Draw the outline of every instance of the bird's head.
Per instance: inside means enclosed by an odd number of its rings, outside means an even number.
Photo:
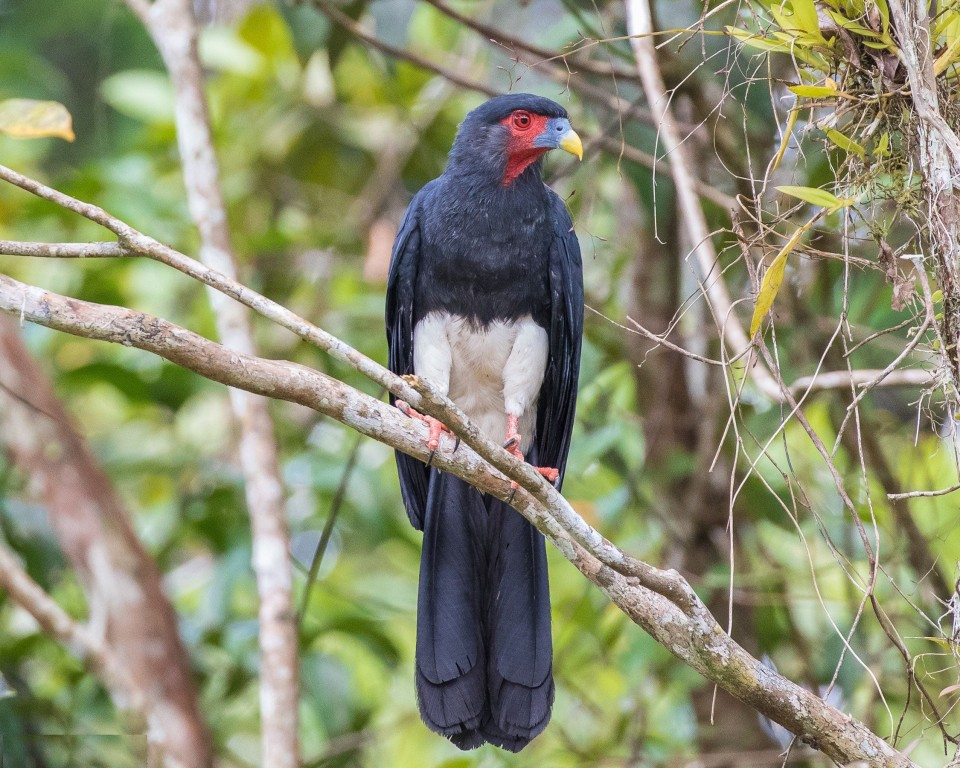
[[[529,94],[509,94],[495,97],[469,113],[460,127],[450,157],[451,163],[456,167],[466,167],[478,170],[483,169],[497,176],[497,181],[504,186],[510,185],[533,164],[538,169],[537,161],[549,150],[557,148],[562,149],[582,159],[582,144],[580,138],[570,125],[567,113],[563,107],[549,99]]]

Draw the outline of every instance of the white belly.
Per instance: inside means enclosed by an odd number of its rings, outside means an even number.
[[[526,452],[533,438],[536,405],[548,358],[548,338],[545,330],[528,316],[509,322],[495,322],[484,328],[478,328],[463,318],[444,313],[431,313],[417,324],[414,333],[414,371],[449,396],[490,439],[501,442],[505,439],[508,413],[518,416],[522,451]]]

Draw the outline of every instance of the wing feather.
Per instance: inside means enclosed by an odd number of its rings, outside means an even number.
[[[402,221],[394,244],[388,276],[385,310],[388,347],[388,366],[394,373],[402,375],[414,373],[414,288],[420,264],[421,243],[420,224],[420,213],[424,204],[431,196],[434,183],[430,182],[412,200]],[[402,495],[409,519],[416,529],[422,530],[426,505],[430,470],[422,462],[398,451],[396,457]],[[396,399],[391,394],[390,403]]]
[[[581,252],[571,219],[563,201],[551,189],[552,215],[554,235],[550,253],[551,318],[549,332],[549,359],[538,402],[536,443],[537,453],[536,461],[539,465],[558,468],[562,483],[574,424],[582,339],[584,302]]]

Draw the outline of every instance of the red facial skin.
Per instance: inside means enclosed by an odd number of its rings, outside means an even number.
[[[510,131],[505,150],[507,157],[507,162],[502,183],[503,187],[509,185],[532,163],[549,150],[546,147],[533,147],[533,142],[546,128],[548,117],[523,110],[516,110],[500,122]]]

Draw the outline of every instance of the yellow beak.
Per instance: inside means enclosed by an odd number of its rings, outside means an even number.
[[[558,144],[559,148],[575,156],[582,161],[583,153],[583,149],[582,142],[579,136],[573,129],[570,129],[562,135]]]

